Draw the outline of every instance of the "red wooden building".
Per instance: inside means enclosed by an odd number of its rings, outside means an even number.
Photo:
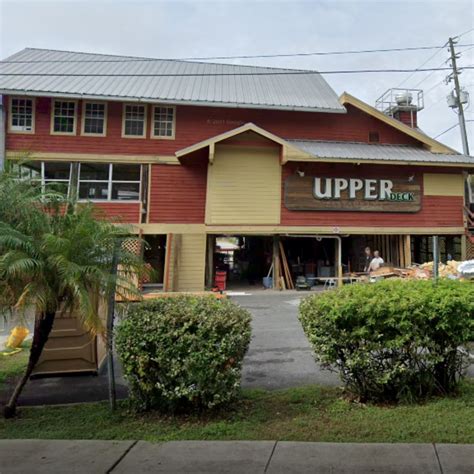
[[[320,75],[292,70],[147,59],[32,49],[26,49],[6,59],[1,65],[0,93],[3,98],[5,140],[0,151],[7,160],[27,160],[21,171],[46,184],[57,183],[84,200],[90,200],[109,217],[131,224],[136,232],[142,234],[149,244],[144,256],[156,270],[155,281],[169,291],[201,290],[212,285],[213,273],[219,265],[233,273],[234,279],[253,283],[269,273],[279,241],[283,243],[292,272],[330,277],[344,269],[359,270],[361,253],[366,245],[379,249],[387,262],[404,266],[433,258],[429,236],[440,235],[442,258],[466,258],[472,250],[470,202],[472,197],[467,178],[474,168],[474,157],[461,155],[417,129],[418,91],[399,91],[396,100],[377,109],[344,92],[339,99]],[[216,251],[216,238],[233,238],[240,249],[231,263]]]

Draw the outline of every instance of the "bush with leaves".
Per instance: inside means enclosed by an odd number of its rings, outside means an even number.
[[[474,337],[474,285],[468,282],[441,280],[436,283],[425,281],[387,280],[379,283],[363,285],[349,285],[337,290],[306,298],[300,305],[300,320],[307,336],[315,351],[316,359],[328,368],[338,371],[347,390],[362,401],[389,402],[418,400],[431,395],[451,393],[455,391],[467,365],[467,353],[463,346]]]
[[[210,408],[231,400],[239,393],[242,361],[249,345],[251,332],[250,323],[251,318],[248,312],[226,298],[219,300],[211,296],[199,296],[181,295],[173,297],[155,299],[131,305],[127,314],[117,329],[116,345],[130,389],[131,399],[135,407],[140,410],[158,409],[164,411],[186,410]]]

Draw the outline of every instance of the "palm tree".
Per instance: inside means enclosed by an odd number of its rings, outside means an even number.
[[[18,309],[33,305],[36,313],[35,326],[28,364],[23,376],[19,381],[4,409],[4,417],[14,417],[18,399],[41,355],[50,333],[57,313],[73,311],[83,320],[85,326],[94,334],[104,333],[104,328],[97,312],[99,298],[103,297],[116,286],[117,292],[124,298],[137,293],[133,285],[132,275],[144,271],[139,257],[119,247],[120,273],[115,277],[111,272],[112,257],[117,240],[128,234],[128,229],[99,217],[92,204],[74,205],[65,195],[39,189],[34,183],[16,180],[4,172],[0,178],[0,304]]]

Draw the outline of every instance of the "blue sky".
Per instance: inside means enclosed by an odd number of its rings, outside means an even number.
[[[474,28],[474,1],[442,0],[418,1],[400,0],[395,2],[382,0],[364,1],[222,1],[218,2],[180,1],[90,1],[6,1],[0,0],[0,57],[5,57],[25,47],[35,47],[167,58],[308,52],[315,51],[391,48],[445,44],[448,38]],[[457,122],[457,116],[446,105],[445,97],[452,89],[441,81],[447,73],[439,71],[435,73],[395,74],[326,75],[326,79],[338,94],[347,91],[371,104],[390,87],[396,87],[403,81],[402,87],[414,87],[423,80],[419,86],[425,90],[425,109],[419,114],[419,126],[433,137]],[[234,63],[323,70],[377,68],[417,68],[435,52],[425,51],[313,57],[240,60],[228,61]],[[457,149],[461,149],[459,129],[455,128],[439,139]],[[474,102],[474,69],[461,74],[461,83],[469,90]],[[449,55],[443,48],[424,67],[438,67]],[[458,63],[465,66],[474,65],[474,48],[466,49]],[[471,144],[471,154],[474,154],[474,122],[469,122],[468,127]],[[462,36],[461,43],[474,43],[474,31]],[[466,119],[474,121],[474,104],[467,110]]]

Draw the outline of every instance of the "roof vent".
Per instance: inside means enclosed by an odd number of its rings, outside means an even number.
[[[385,114],[398,120],[413,128],[417,128],[417,112],[424,108],[424,100],[423,91],[420,89],[407,89],[393,88],[388,90],[376,100],[376,108]]]

